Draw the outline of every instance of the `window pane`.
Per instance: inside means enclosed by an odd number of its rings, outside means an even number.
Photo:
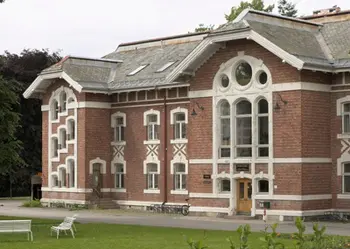
[[[158,189],[158,174],[154,174],[154,188],[157,189]]]
[[[237,110],[236,109],[237,113],[238,114],[251,114],[251,104],[250,102],[246,100],[243,100],[239,102],[236,106]]]
[[[240,182],[239,185],[239,189],[240,193],[239,197],[240,199],[244,199],[244,188],[245,190],[244,185],[245,185],[244,182]]]
[[[183,172],[184,174],[185,170],[185,164],[175,164],[175,172]]]
[[[155,164],[148,164],[148,171],[149,173],[152,172],[156,173],[157,171],[157,165]]]
[[[221,185],[221,191],[230,191],[231,189],[231,185],[230,180],[224,179],[226,180],[222,180]]]
[[[178,113],[174,116],[176,117],[176,121],[185,121],[185,114],[183,113]]]
[[[247,185],[248,199],[251,199],[252,195],[252,185],[250,181]]]
[[[249,63],[245,62],[241,62],[237,67],[235,72],[236,80],[241,86],[245,86],[246,85],[251,81],[252,75],[252,68]]]
[[[346,133],[350,132],[350,115],[346,114],[345,114],[343,118],[344,118],[343,122],[344,122],[343,124],[344,128],[344,132]]]
[[[258,192],[262,192],[266,193],[264,192],[269,192],[269,182],[266,180],[260,180],[258,184]]]
[[[260,117],[258,118],[259,132],[259,144],[268,144],[269,140],[268,128],[268,117]]]
[[[269,113],[268,112],[268,103],[265,99],[261,99],[259,102],[258,107],[259,111],[258,109],[259,114]]]
[[[186,124],[184,123],[181,124],[182,128],[182,131],[181,138],[184,138],[182,139],[186,138],[187,134],[186,136],[187,129],[186,131]]]
[[[153,187],[153,174],[148,174],[147,176],[147,180],[148,184],[147,187],[148,189],[152,189]]]
[[[220,157],[222,158],[226,158],[230,157],[230,150],[231,152],[230,148],[221,148],[220,151]]]
[[[251,117],[245,117],[243,118],[237,118],[237,125],[236,130],[237,134],[236,135],[237,139],[237,143],[238,145],[251,144],[252,142],[252,130]]]
[[[175,126],[175,139],[180,139],[181,137],[180,131],[181,127],[180,128],[181,124],[180,123],[176,123]]]
[[[344,103],[344,112],[350,112],[350,103],[346,103],[345,105]]]
[[[150,140],[154,139],[154,136],[153,133],[154,135],[153,130],[153,125],[148,125],[148,140]]]
[[[152,122],[156,123],[157,121],[157,115],[148,115],[148,122]]]
[[[153,139],[158,139],[158,125],[154,125],[154,135]]]
[[[121,173],[125,172],[124,171],[123,164],[116,164],[116,172]]]
[[[269,156],[269,150],[266,146],[265,148],[259,148],[258,151],[259,154],[257,155],[260,157],[265,157]]]
[[[186,182],[187,176],[184,174],[181,175],[182,179],[182,187],[181,185],[182,189],[186,189]]]
[[[220,106],[220,115],[223,116],[229,116],[230,114],[230,106],[228,102],[226,101],[224,101]]]
[[[344,192],[346,193],[350,193],[350,176],[344,176]]]
[[[252,149],[250,148],[237,148],[237,157],[251,157],[252,155]]]
[[[226,119],[221,119],[221,145],[230,145],[230,119],[228,118],[224,118]]]
[[[346,163],[348,164],[344,164],[344,173],[350,173],[350,163]]]
[[[123,125],[123,117],[117,117],[117,125]]]

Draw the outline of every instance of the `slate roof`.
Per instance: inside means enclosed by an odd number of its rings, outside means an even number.
[[[336,68],[345,68],[350,67],[350,20],[321,24],[293,18],[287,18],[252,10],[245,12],[233,22],[227,23],[209,33],[189,34],[180,36],[148,40],[120,45],[117,50],[99,59],[75,57],[70,56],[65,58],[60,62],[42,71],[42,74],[64,71],[70,77],[85,89],[108,91],[119,91],[127,89],[150,88],[178,83],[174,82],[168,82],[166,78],[205,38],[248,30],[252,30],[290,54],[295,56],[306,64],[330,70]],[[148,65],[144,69],[132,76],[127,75],[141,65]],[[169,62],[176,62],[162,72],[155,72]]]

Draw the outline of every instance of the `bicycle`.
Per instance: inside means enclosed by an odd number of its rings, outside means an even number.
[[[189,201],[189,198],[186,198],[185,200],[187,203],[187,205],[182,205],[181,210],[182,215],[187,216],[189,213],[189,209],[191,205],[190,205],[188,201]]]

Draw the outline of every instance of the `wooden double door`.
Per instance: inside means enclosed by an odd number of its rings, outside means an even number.
[[[250,179],[238,179],[237,182],[237,212],[251,212],[252,204],[252,183]]]

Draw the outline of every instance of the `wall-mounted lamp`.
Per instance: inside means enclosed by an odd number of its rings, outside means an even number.
[[[278,102],[279,101],[275,100],[274,110],[278,110],[282,108],[281,107]],[[284,105],[288,104],[288,101],[282,99],[282,96],[278,93],[276,93],[279,98],[281,102],[283,102]]]
[[[199,109],[203,111],[204,109],[204,107],[198,104],[200,103],[196,102],[195,103]],[[194,107],[193,110],[191,114],[192,116],[196,116],[197,114],[196,110],[195,109]]]

